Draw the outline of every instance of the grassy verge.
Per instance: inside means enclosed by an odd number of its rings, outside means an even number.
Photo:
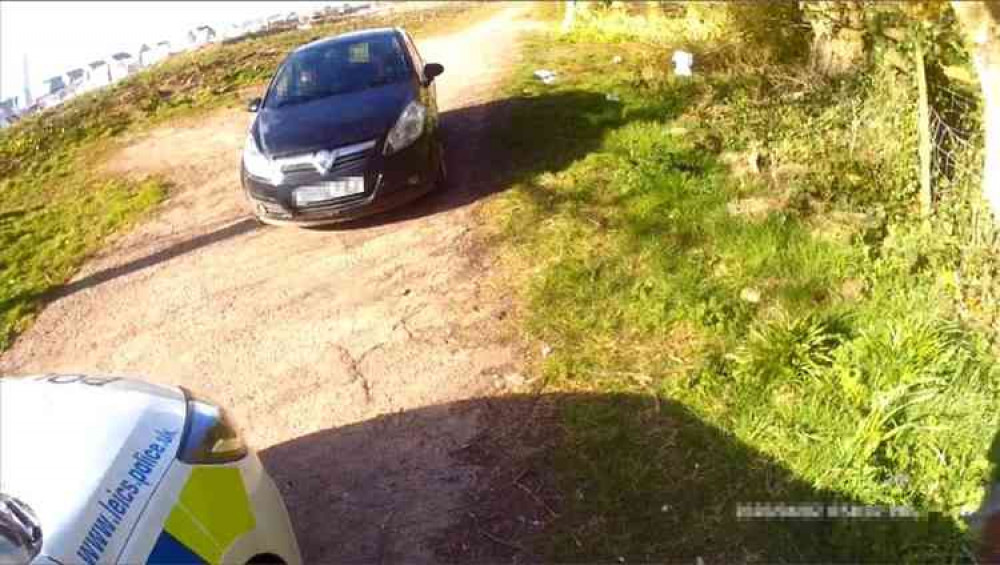
[[[511,122],[501,136],[517,171],[513,188],[489,203],[483,214],[517,279],[528,334],[549,352],[537,360],[546,392],[594,393],[628,399],[565,406],[561,419],[565,440],[549,460],[559,478],[565,506],[542,543],[552,559],[572,561],[643,561],[701,557],[710,561],[952,561],[962,554],[967,532],[960,513],[976,509],[991,468],[987,455],[997,424],[998,383],[988,337],[961,325],[952,269],[957,254],[940,226],[921,222],[912,212],[914,133],[907,79],[884,68],[837,80],[806,77],[796,67],[735,66],[709,56],[691,80],[669,76],[669,48],[585,29],[569,36],[538,35],[525,44],[525,58],[509,87]],[[737,519],[737,507],[751,503],[791,504],[823,501],[904,507],[921,514],[917,520],[758,521]],[[530,74],[543,67],[559,73],[555,85],[543,85]]]
[[[286,52],[301,44],[323,36],[364,27],[391,25],[404,26],[418,37],[455,30],[491,16],[498,8],[494,6],[458,4],[438,9],[351,19],[306,30],[294,30],[183,54],[103,90],[78,97],[55,110],[27,119],[0,133],[0,353],[7,348],[17,334],[27,327],[46,295],[69,279],[86,258],[100,248],[107,237],[129,227],[166,197],[169,187],[160,179],[137,180],[109,177],[98,165],[125,135],[140,132],[164,121],[243,103],[239,97],[245,88],[264,83]]]

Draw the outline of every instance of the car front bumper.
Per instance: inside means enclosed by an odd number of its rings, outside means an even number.
[[[431,135],[425,134],[414,144],[390,156],[382,155],[382,143],[377,144],[363,160],[341,167],[336,167],[325,176],[312,171],[298,175],[289,175],[280,185],[273,185],[251,176],[241,167],[242,186],[255,215],[262,221],[269,224],[307,226],[323,225],[355,219],[391,209],[413,200],[433,189],[437,180],[440,147]],[[335,180],[350,176],[364,176],[364,193],[296,207],[293,192],[300,187]]]
[[[255,528],[237,540],[222,557],[221,563],[246,563],[255,557],[265,554],[279,557],[285,565],[302,565],[301,554],[289,515],[279,490],[262,465],[256,453],[251,451],[242,464],[242,474],[254,514]]]
[[[288,565],[300,565],[302,561],[298,545],[287,510],[278,489],[262,465],[257,454],[252,449],[242,459],[231,463],[210,465],[190,465],[177,460],[173,460],[129,537],[126,545],[116,561],[123,563],[154,563],[173,562],[196,563],[246,563],[258,557],[276,558]]]

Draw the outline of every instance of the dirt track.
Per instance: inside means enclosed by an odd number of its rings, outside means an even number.
[[[330,230],[260,228],[244,214],[236,169],[250,115],[233,110],[155,131],[119,153],[108,166],[132,174],[162,173],[176,185],[172,197],[156,217],[121,239],[103,255],[91,261],[0,361],[0,373],[75,371],[139,375],[199,391],[229,407],[281,486],[308,562],[427,561],[434,557],[427,542],[453,521],[461,497],[475,482],[476,469],[452,457],[478,430],[478,410],[444,409],[432,419],[381,416],[492,394],[517,365],[516,352],[497,335],[497,319],[503,317],[503,301],[482,290],[486,260],[476,253],[472,206],[495,188],[483,170],[490,160],[480,158],[487,129],[500,118],[501,104],[491,103],[496,84],[510,65],[526,6],[514,4],[490,20],[455,34],[418,42],[426,60],[444,63],[446,71],[437,84],[454,186],[406,210],[349,227]],[[323,442],[324,434],[378,418],[379,425],[353,426],[349,441]]]

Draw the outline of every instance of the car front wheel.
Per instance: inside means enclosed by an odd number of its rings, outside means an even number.
[[[443,190],[447,188],[449,184],[449,179],[444,149],[443,146],[439,145],[438,154],[438,161],[436,178],[435,183],[435,188],[438,190]]]
[[[248,561],[246,565],[285,565],[285,561],[279,556],[272,554],[261,554],[255,556]]]

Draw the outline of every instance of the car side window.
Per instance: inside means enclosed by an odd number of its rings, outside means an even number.
[[[290,83],[293,74],[287,64],[280,69],[278,77],[275,81],[270,94],[268,97],[268,102],[289,96]]]

